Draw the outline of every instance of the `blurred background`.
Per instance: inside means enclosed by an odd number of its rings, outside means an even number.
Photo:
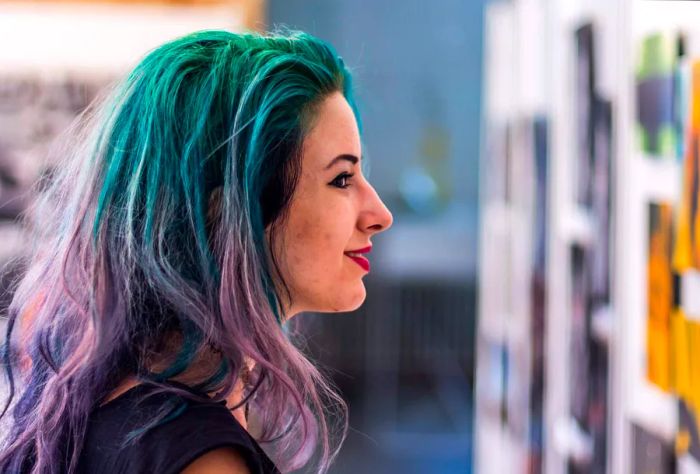
[[[370,164],[369,178],[394,215],[393,229],[376,237],[372,272],[365,279],[369,297],[361,309],[351,314],[303,314],[310,354],[330,373],[350,406],[350,433],[332,473],[700,473],[700,221],[700,2],[643,0],[206,0],[0,1],[0,235],[0,312],[8,303],[16,270],[9,259],[21,253],[24,237],[16,219],[28,202],[27,188],[46,171],[51,143],[99,92],[131,68],[148,50],[170,39],[199,29],[268,30],[280,25],[305,30],[333,44],[353,72],[364,128],[363,151]]]

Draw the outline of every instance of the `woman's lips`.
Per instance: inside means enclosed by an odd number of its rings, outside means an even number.
[[[344,254],[354,261],[366,271],[369,272],[370,270],[370,262],[365,257],[354,255],[350,255],[346,254]]]

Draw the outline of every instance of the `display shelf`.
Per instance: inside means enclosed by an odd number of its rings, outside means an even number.
[[[521,2],[501,2],[489,4],[485,11],[485,31],[487,50],[485,56],[484,107],[485,120],[482,135],[480,206],[481,216],[479,247],[479,312],[477,346],[475,436],[475,473],[523,472],[535,459],[531,434],[539,429],[537,417],[531,416],[529,408],[534,401],[531,395],[533,348],[531,333],[533,322],[530,271],[534,263],[532,250],[536,239],[532,225],[538,210],[535,205],[534,185],[538,178],[533,171],[537,137],[542,127],[536,120],[543,116],[546,94],[542,30],[544,19],[539,13],[540,0]],[[500,140],[501,146],[490,148]]]
[[[580,174],[580,153],[577,123],[581,120],[577,101],[581,94],[576,88],[577,52],[576,31],[589,22],[593,27],[593,44],[589,45],[595,82],[591,87],[599,98],[614,100],[614,92],[617,82],[617,70],[605,66],[615,62],[615,45],[619,39],[618,22],[619,10],[611,7],[608,1],[583,1],[573,0],[568,2],[548,1],[546,15],[549,20],[545,31],[550,59],[548,66],[550,86],[548,109],[551,122],[550,143],[553,157],[549,180],[550,216],[553,232],[549,239],[547,272],[548,294],[546,329],[547,350],[546,427],[544,473],[563,473],[569,471],[570,462],[592,462],[592,440],[573,417],[572,395],[578,389],[572,385],[572,369],[577,362],[571,348],[583,336],[575,332],[573,306],[576,289],[574,279],[577,271],[572,252],[577,248],[589,253],[602,231],[592,209],[577,202],[576,188]],[[614,351],[615,317],[617,313],[610,303],[592,322],[592,338]]]
[[[631,426],[635,423],[667,442],[672,441],[678,425],[677,400],[647,381],[645,352],[647,309],[646,305],[647,283],[648,212],[650,203],[676,203],[680,195],[681,167],[675,158],[654,156],[636,151],[634,131],[636,99],[634,77],[637,45],[642,35],[649,32],[697,23],[698,7],[676,2],[645,2],[634,0],[622,0],[613,3],[583,2],[550,2],[550,32],[553,46],[552,142],[561,157],[567,157],[553,183],[554,196],[567,202],[567,185],[555,181],[570,178],[571,153],[575,140],[572,112],[571,68],[574,55],[573,44],[561,38],[570,38],[573,30],[584,21],[592,20],[598,29],[596,68],[601,94],[609,96],[614,102],[615,157],[613,215],[614,242],[613,247],[613,292],[612,305],[592,319],[595,333],[605,340],[610,353],[609,424],[607,473],[623,473],[633,471],[634,453]],[[566,246],[575,243],[586,245],[592,235],[583,213],[572,213],[569,205],[552,206],[553,219],[562,222],[560,236],[554,236],[550,249],[550,277],[556,282],[566,278]],[[567,425],[568,393],[565,361],[558,361],[549,368],[550,378],[558,382],[549,387],[549,426],[555,430]],[[565,459],[571,450],[553,443],[548,453],[547,472],[565,472]],[[553,287],[548,315],[565,315],[566,285]],[[549,335],[564,343],[551,343],[550,350],[560,348],[569,341],[571,328],[564,323],[551,326]]]
[[[682,185],[681,165],[674,155],[662,156],[639,151],[636,124],[638,98],[635,79],[640,53],[639,47],[644,37],[652,33],[675,33],[684,29],[691,33],[695,27],[700,9],[691,2],[626,0],[621,3],[625,20],[622,24],[625,41],[620,44],[619,61],[620,80],[618,90],[618,140],[619,174],[616,185],[625,192],[623,198],[616,208],[615,220],[618,228],[616,265],[618,269],[616,299],[621,316],[617,329],[619,344],[616,351],[615,385],[613,395],[615,411],[612,428],[613,436],[612,448],[618,451],[612,473],[631,472],[639,462],[639,453],[635,453],[636,435],[633,427],[643,429],[657,440],[657,446],[673,446],[678,429],[678,398],[650,382],[648,376],[648,277],[650,209],[651,204],[664,204],[676,208],[680,198]],[[698,53],[696,41],[691,34],[685,52],[692,56]]]
[[[605,400],[608,425],[604,426],[605,460],[590,471],[623,474],[645,468],[645,454],[636,451],[640,429],[661,449],[671,446],[679,426],[678,398],[649,382],[647,353],[649,312],[648,303],[651,216],[663,205],[675,209],[680,200],[683,168],[675,156],[662,156],[638,151],[636,118],[638,49],[642,38],[653,32],[697,31],[700,27],[700,6],[695,2],[632,0],[542,0],[516,0],[506,6],[498,5],[500,19],[492,24],[511,26],[496,53],[505,51],[509,56],[497,59],[486,54],[487,62],[502,62],[497,70],[508,75],[493,80],[520,84],[521,74],[527,74],[529,86],[536,77],[547,94],[524,94],[519,86],[501,96],[496,108],[487,105],[486,112],[504,123],[537,110],[544,112],[549,124],[548,144],[551,158],[547,181],[548,236],[547,241],[545,342],[546,346],[545,427],[543,472],[554,474],[568,472],[576,461],[592,462],[596,445],[576,420],[575,390],[571,378],[572,364],[577,363],[571,351],[578,338],[573,304],[576,293],[576,252],[585,254],[600,243],[600,215],[587,203],[582,203],[577,187],[580,174],[580,94],[576,87],[581,58],[579,28],[588,23],[593,24],[595,85],[595,99],[612,103],[611,184],[611,241],[609,246],[610,300],[590,313],[590,337],[609,357]],[[481,241],[495,233],[527,228],[511,210],[484,207],[488,227],[482,230]],[[683,307],[693,314],[689,318],[700,319],[700,277],[690,271],[680,278]],[[519,28],[521,19],[533,18],[533,10],[540,7],[539,26],[544,43],[526,41],[533,28]],[[483,329],[493,340],[516,331],[506,327],[513,315],[503,311],[489,333],[486,324]],[[700,34],[687,35],[686,54],[694,59],[700,57]],[[677,464],[692,473],[697,460],[683,457]],[[522,472],[510,464],[506,472]],[[523,44],[536,52],[532,59]],[[512,284],[523,284],[522,278],[513,278]],[[524,71],[525,64],[538,71]]]

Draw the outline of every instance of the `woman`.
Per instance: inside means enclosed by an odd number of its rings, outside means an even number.
[[[347,428],[345,404],[319,372],[292,343],[291,317],[303,311],[330,312],[355,310],[366,298],[362,278],[368,271],[372,236],[390,227],[393,218],[363,175],[358,120],[348,69],[329,45],[301,31],[266,35],[204,31],[171,42],[152,51],[101,105],[86,115],[69,155],[27,216],[36,237],[31,258],[11,304],[4,358],[11,394],[3,413],[8,429],[0,460],[0,472],[127,472],[244,473],[288,471],[303,466],[316,456],[318,473],[327,471]],[[277,463],[277,469],[256,442],[260,441]],[[256,425],[247,433],[247,411]]]

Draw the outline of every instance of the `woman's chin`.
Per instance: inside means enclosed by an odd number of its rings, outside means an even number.
[[[356,310],[362,306],[366,298],[366,291],[363,284],[361,284],[359,289],[352,294],[338,295],[339,296],[346,296],[341,300],[335,300],[329,304],[325,305],[326,309],[320,312],[330,313],[351,312]]]
[[[361,284],[359,289],[356,295],[355,295],[345,304],[345,308],[340,311],[349,312],[354,311],[361,307],[364,302],[366,298],[366,291],[363,284]]]

